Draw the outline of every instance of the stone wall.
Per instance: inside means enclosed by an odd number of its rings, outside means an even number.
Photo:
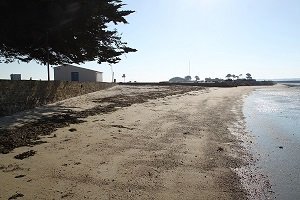
[[[109,88],[115,85],[111,83],[83,82],[52,81],[29,81],[21,80],[23,81],[0,80],[0,116],[10,115],[14,113],[50,103],[81,95]]]

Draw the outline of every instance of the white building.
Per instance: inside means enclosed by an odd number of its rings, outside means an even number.
[[[66,64],[54,68],[54,80],[70,81],[89,82],[103,82],[103,72],[100,72],[88,69],[75,66]]]

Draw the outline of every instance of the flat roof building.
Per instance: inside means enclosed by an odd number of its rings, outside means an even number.
[[[54,68],[54,80],[70,81],[89,82],[103,82],[103,72],[101,72],[84,68],[75,66],[73,65],[65,64]]]

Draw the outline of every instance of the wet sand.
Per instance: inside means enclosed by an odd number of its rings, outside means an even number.
[[[74,98],[10,117],[0,119],[2,128],[14,128],[21,125],[33,123],[48,116],[64,113],[81,121],[77,123],[68,122],[49,131],[39,139],[45,142],[11,149],[5,154],[0,154],[0,199],[8,199],[14,195],[20,199],[246,199],[247,192],[243,189],[239,176],[232,170],[246,164],[245,157],[247,153],[243,149],[237,136],[230,132],[236,121],[242,118],[242,97],[252,91],[252,87],[196,89],[187,90],[168,87],[134,87],[118,86],[110,89]],[[20,159],[14,157],[28,151],[30,156]],[[101,108],[111,108],[107,112]]]
[[[279,84],[275,86],[267,88],[262,88],[253,92],[252,94],[245,99],[244,110],[247,127],[254,139],[252,146],[252,153],[257,159],[256,166],[264,174],[268,177],[271,186],[269,190],[273,190],[271,194],[267,194],[265,199],[278,199],[282,200],[299,199],[300,195],[300,138],[299,132],[300,128],[300,88],[295,86],[291,87]]]

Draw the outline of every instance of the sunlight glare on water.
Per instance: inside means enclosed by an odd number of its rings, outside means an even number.
[[[289,87],[287,86],[277,86],[273,87],[262,88],[255,91],[246,99],[245,103],[244,112],[246,119],[247,128],[255,137],[255,142],[253,146],[253,154],[259,159],[257,166],[262,169],[269,178],[274,192],[277,199],[297,199],[300,195],[300,110],[300,86]]]

